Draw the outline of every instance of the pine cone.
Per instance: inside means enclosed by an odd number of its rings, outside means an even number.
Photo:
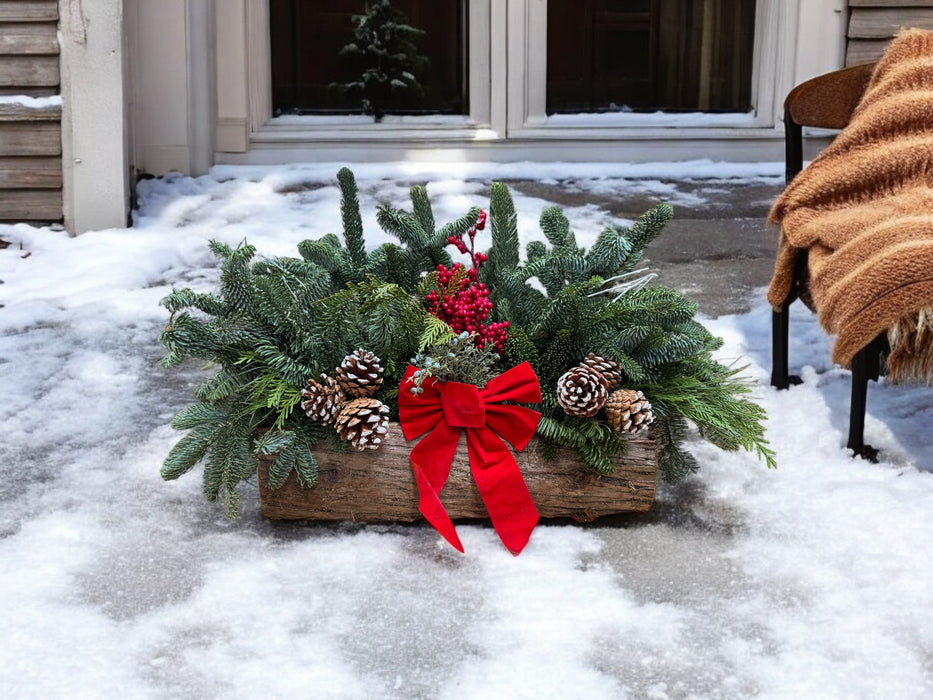
[[[596,371],[603,376],[607,383],[607,390],[611,391],[618,387],[621,382],[622,375],[620,365],[614,360],[597,355],[590,352],[581,364],[585,365]]]
[[[645,397],[641,391],[621,389],[611,394],[605,404],[605,408],[608,421],[613,429],[619,432],[637,433],[647,428],[654,420],[651,404]]]
[[[578,365],[568,371],[558,379],[557,400],[566,413],[573,416],[586,417],[592,417],[602,408],[607,399],[607,382],[599,373],[584,365]]]
[[[301,394],[306,400],[301,403],[302,408],[310,418],[318,421],[324,425],[331,425],[342,406],[346,401],[346,397],[334,378],[321,374],[321,383],[312,378],[308,380],[306,387],[301,390]]]
[[[380,363],[380,359],[371,352],[359,349],[346,356],[336,372],[336,381],[344,393],[350,397],[362,397],[374,395],[383,382],[383,369]]]
[[[341,438],[348,441],[359,450],[378,448],[387,432],[389,407],[377,399],[366,397],[361,397],[346,403],[335,419],[335,428]]]

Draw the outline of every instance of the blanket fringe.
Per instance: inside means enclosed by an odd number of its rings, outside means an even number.
[[[903,317],[888,330],[888,339],[890,350],[887,360],[887,378],[891,383],[919,382],[933,386],[933,308],[920,309],[916,314]]]

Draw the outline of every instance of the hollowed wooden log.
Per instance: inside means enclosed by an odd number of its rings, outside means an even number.
[[[269,519],[378,522],[411,522],[422,518],[418,508],[418,494],[408,456],[416,441],[406,442],[397,424],[392,424],[388,437],[377,450],[335,452],[322,445],[314,453],[319,469],[318,482],[311,488],[302,488],[293,472],[281,488],[273,490],[267,486],[270,457],[259,456],[259,484],[262,514]],[[657,471],[657,442],[650,435],[646,437],[629,440],[626,454],[612,460],[618,466],[612,475],[600,476],[584,467],[570,450],[560,450],[555,459],[544,459],[540,442],[534,437],[524,451],[514,455],[541,518],[570,518],[580,522],[588,522],[602,515],[645,512],[651,508],[655,495]],[[452,519],[485,519],[488,514],[470,473],[465,441],[462,437],[441,500]]]

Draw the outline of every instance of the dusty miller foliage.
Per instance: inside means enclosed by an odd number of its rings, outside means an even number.
[[[402,376],[411,358],[439,352],[455,338],[448,325],[426,312],[425,295],[437,286],[436,265],[452,263],[446,248],[448,236],[466,233],[480,212],[473,207],[460,218],[437,228],[425,186],[411,187],[411,211],[383,205],[376,214],[380,227],[398,240],[367,252],[354,176],[346,167],[338,173],[343,231],[298,244],[299,257],[263,258],[246,242],[234,248],[215,241],[209,245],[221,262],[219,289],[211,294],[176,289],[162,301],[171,316],[159,339],[166,351],[162,366],[169,368],[193,357],[217,368],[195,391],[196,403],[177,414],[172,427],[189,432],[171,450],[162,467],[162,478],[174,479],[202,462],[204,492],[209,501],[223,497],[230,518],[239,514],[238,485],[256,475],[257,453],[275,455],[268,484],[278,488],[293,470],[304,486],[315,484],[317,467],[312,450],[319,439],[338,444],[333,429],[308,420],[299,406],[306,379],[332,372],[349,352],[362,347],[381,357],[386,377],[376,397],[390,405],[397,419],[396,398]],[[647,244],[659,234],[673,213],[665,203],[654,208],[628,228],[608,226],[588,251],[578,246],[567,219],[556,206],[541,213],[541,227],[546,240],[529,242],[522,262],[512,197],[504,183],[491,186],[490,214],[492,243],[479,277],[490,289],[495,321],[509,320],[509,338],[502,356],[481,369],[486,378],[528,360],[540,379],[543,396],[538,434],[549,446],[571,448],[591,470],[612,473],[612,457],[624,454],[627,443],[603,421],[570,417],[556,402],[556,379],[592,351],[616,361],[623,370],[622,386],[642,390],[655,406],[662,475],[672,480],[694,471],[698,465],[679,446],[692,423],[703,437],[725,449],[754,451],[772,467],[773,455],[763,434],[764,411],[745,396],[749,388],[736,378],[736,370],[717,363],[710,354],[721,343],[694,319],[696,304],[669,288],[642,286],[637,268]]]
[[[464,331],[460,334],[438,342],[430,342],[425,350],[417,354],[412,360],[412,364],[418,368],[412,378],[413,387],[401,387],[417,394],[423,382],[431,378],[446,382],[451,381],[475,385],[482,389],[489,381],[500,373],[500,356],[490,344],[481,349],[474,344],[472,335]]]

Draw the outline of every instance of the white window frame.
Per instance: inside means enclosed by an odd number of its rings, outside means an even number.
[[[783,97],[796,82],[842,66],[845,36],[845,0],[757,0],[753,57],[752,114],[696,115],[695,123],[679,115],[673,123],[662,115],[630,114],[607,126],[604,115],[595,115],[592,124],[578,118],[572,122],[545,115],[547,0],[471,0],[469,4],[469,113],[459,120],[418,117],[379,124],[339,118],[273,118],[271,100],[271,62],[268,0],[227,0],[216,10],[217,90],[216,148],[219,162],[280,162],[287,148],[287,160],[331,158],[338,160],[416,158],[429,151],[449,157],[523,158],[553,158],[572,143],[575,158],[599,158],[605,143],[643,142],[644,152],[658,160],[673,157],[679,147],[685,159],[714,139],[774,140],[780,137]],[[627,158],[641,158],[637,149],[626,151]],[[247,153],[242,159],[225,154]]]
[[[757,0],[753,57],[752,98],[753,109],[750,113],[677,115],[625,113],[615,115],[593,114],[588,124],[585,115],[575,115],[571,121],[562,115],[547,116],[546,112],[547,20],[547,0],[509,1],[509,84],[514,87],[509,91],[507,136],[511,138],[603,139],[617,137],[622,130],[629,136],[671,136],[673,130],[686,137],[695,137],[699,131],[714,133],[722,129],[734,135],[744,129],[759,130],[772,127],[780,120],[779,108],[783,96],[793,83],[784,76],[788,59],[796,54],[795,43],[801,0]],[[810,0],[808,4],[810,12],[821,3]],[[784,56],[784,66],[778,59]]]
[[[375,123],[371,118],[361,119],[357,116],[272,116],[270,79],[268,0],[246,0],[254,16],[266,13],[250,26],[263,26],[265,46],[261,46],[259,36],[254,39],[259,60],[252,65],[251,81],[255,80],[255,92],[262,97],[265,109],[260,113],[254,113],[250,131],[250,142],[257,145],[292,144],[306,142],[338,144],[355,141],[373,142],[386,144],[408,140],[429,141],[477,141],[502,139],[505,135],[505,36],[494,38],[491,27],[505,26],[506,14],[503,0],[473,0],[468,3],[469,42],[468,53],[470,60],[468,76],[469,111],[461,117],[443,115],[439,117],[419,116]]]

